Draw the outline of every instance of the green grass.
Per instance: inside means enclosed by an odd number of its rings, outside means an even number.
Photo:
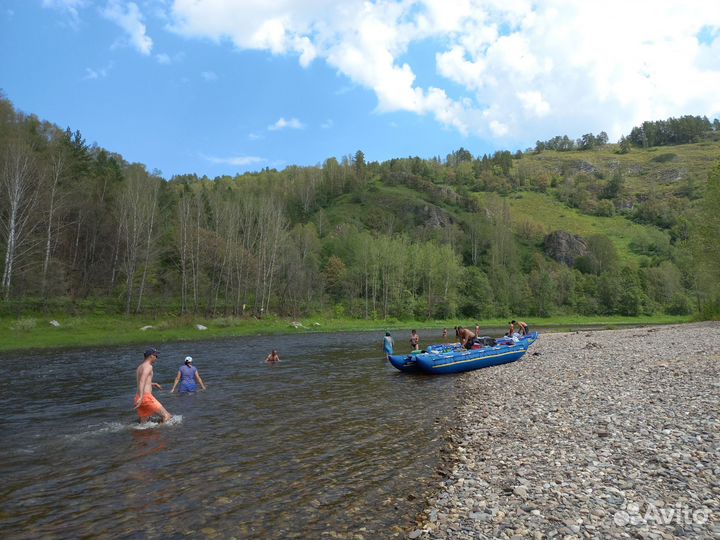
[[[606,235],[613,243],[617,249],[620,260],[625,263],[639,259],[637,255],[632,253],[629,246],[632,240],[643,235],[654,228],[634,223],[620,216],[606,217],[591,216],[569,207],[558,201],[550,195],[534,192],[522,192],[506,199],[510,206],[513,223],[517,224],[529,220],[541,226],[546,234],[558,230],[563,230],[587,238],[594,235],[601,234]]]
[[[676,182],[666,183],[662,181],[669,171],[680,171],[684,177],[692,176],[701,184],[706,181],[709,172],[717,161],[720,154],[720,141],[706,141],[699,143],[657,147],[646,149],[633,148],[628,154],[616,154],[617,145],[611,144],[603,148],[591,151],[580,151],[562,152],[546,151],[539,154],[526,154],[522,159],[535,164],[547,171],[558,171],[566,164],[582,161],[589,163],[605,174],[609,179],[611,168],[619,163],[625,179],[625,190],[631,194],[646,194],[651,191],[670,194],[677,186]],[[674,153],[673,159],[665,161],[661,156]]]
[[[438,339],[443,326],[450,329],[457,325],[473,326],[478,322],[482,328],[503,328],[508,324],[506,319],[471,321],[450,320],[446,321],[426,321],[370,320],[315,318],[288,319],[268,317],[262,320],[226,318],[211,320],[187,317],[169,317],[154,320],[138,317],[104,316],[70,317],[27,316],[20,319],[6,317],[0,319],[0,352],[39,349],[78,348],[84,347],[138,344],[140,348],[147,346],[159,346],[168,342],[207,340],[234,336],[297,334],[319,332],[378,331],[378,340],[384,331],[407,332],[411,329],[437,329]],[[690,317],[666,316],[662,315],[645,317],[553,317],[542,319],[524,319],[533,327],[549,327],[561,330],[584,326],[615,327],[625,325],[667,324],[689,322]],[[62,325],[56,328],[49,324],[54,318]],[[202,331],[196,329],[195,324],[202,324],[209,329]],[[432,338],[421,335],[424,343],[432,342]],[[300,322],[303,326],[296,328],[292,326],[291,322]],[[154,327],[145,331],[139,329],[147,324]]]

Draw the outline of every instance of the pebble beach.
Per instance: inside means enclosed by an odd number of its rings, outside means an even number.
[[[636,538],[641,539],[720,538],[720,322],[610,330],[543,334],[521,361],[465,374],[461,379],[457,421],[448,436],[452,448],[449,460],[439,471],[439,479],[416,526],[407,533],[410,539],[535,539]]]

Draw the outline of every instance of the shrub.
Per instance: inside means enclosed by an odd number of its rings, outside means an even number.
[[[29,331],[34,329],[37,325],[36,319],[32,318],[21,318],[13,323],[10,328],[14,331]]]
[[[669,162],[675,160],[677,156],[675,153],[670,152],[668,153],[663,153],[653,157],[650,161],[660,163],[664,163]]]

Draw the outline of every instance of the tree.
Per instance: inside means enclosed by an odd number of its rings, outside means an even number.
[[[139,300],[141,300],[147,271],[148,258],[152,252],[154,226],[157,207],[158,182],[150,180],[144,166],[136,164],[129,166],[125,173],[126,181],[125,191],[121,194],[120,205],[120,232],[123,242],[122,267],[125,275],[126,291],[126,300],[125,313],[130,313],[136,287],[136,281],[140,267],[144,262],[144,266],[139,291]]]
[[[365,177],[365,170],[366,166],[364,153],[359,149],[355,154],[353,161],[353,166],[356,177],[361,183],[364,183]]]
[[[614,171],[606,186],[605,186],[601,192],[600,197],[604,199],[616,199],[621,195],[624,183],[624,177],[621,169],[618,166]]]
[[[323,274],[325,281],[325,285],[326,291],[330,294],[334,301],[340,300],[344,294],[346,275],[347,277],[347,267],[339,257],[332,255],[328,260],[324,267]]]
[[[622,136],[618,143],[618,147],[617,154],[626,154],[630,152],[631,146],[631,142],[630,137]]]
[[[49,148],[49,153],[45,170],[45,189],[48,195],[47,214],[45,228],[45,248],[42,271],[42,291],[43,297],[47,298],[48,272],[53,244],[53,234],[56,218],[63,195],[59,189],[61,180],[66,172],[68,161],[68,151],[70,143],[65,134],[61,134],[53,140]]]
[[[0,287],[6,300],[10,297],[14,270],[18,260],[25,252],[33,231],[38,224],[34,211],[38,201],[38,185],[33,150],[20,134],[16,134],[15,138],[8,143],[1,157],[2,161],[0,172],[0,188],[5,202],[0,215],[0,222],[6,247],[5,251],[3,273]]]

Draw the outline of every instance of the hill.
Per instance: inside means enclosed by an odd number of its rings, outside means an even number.
[[[211,179],[188,175],[164,179],[110,151],[87,144],[82,135],[16,112],[10,102],[0,101],[0,142],[4,196],[0,201],[3,261],[2,306],[5,313],[58,308],[129,313],[203,313],[211,315],[303,315],[321,313],[367,318],[503,317],[512,314],[543,316],[552,314],[615,315],[709,313],[718,300],[711,278],[714,260],[701,258],[702,224],[712,222],[719,145],[715,124],[687,116],[704,131],[696,143],[644,148],[627,143],[607,144],[607,136],[584,135],[576,144],[562,136],[524,152],[476,156],[462,148],[443,159],[406,158],[367,163],[361,150],[340,160],[331,157],[318,167],[290,167]],[[547,150],[560,141],[562,150]]]

